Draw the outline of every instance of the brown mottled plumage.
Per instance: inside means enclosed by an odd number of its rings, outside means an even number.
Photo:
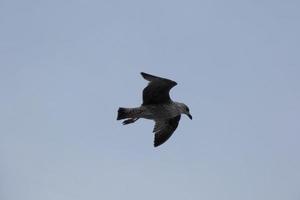
[[[154,146],[156,147],[162,144],[169,139],[177,127],[181,117],[181,114],[186,114],[191,120],[192,118],[189,109],[185,104],[177,102],[172,101],[170,97],[169,93],[172,88],[178,84],[176,82],[168,79],[159,77],[142,72],[141,74],[143,78],[149,81],[148,85],[143,91],[143,102],[140,107],[132,108],[119,108],[117,120],[127,119],[123,121],[124,125],[128,124],[133,123],[140,118],[150,119],[155,121],[155,124],[153,132],[155,133],[154,142]]]

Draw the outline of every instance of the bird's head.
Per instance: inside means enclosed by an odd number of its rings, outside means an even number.
[[[177,106],[178,104],[179,109],[182,114],[186,114],[192,121],[192,115],[190,113],[189,107],[183,103],[180,103],[176,102]]]

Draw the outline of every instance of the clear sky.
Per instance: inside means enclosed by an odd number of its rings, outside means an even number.
[[[77,0],[73,1],[0,0],[0,200],[101,200],[165,199],[180,200],[185,199],[226,200],[300,200],[300,194],[300,36],[300,2],[295,0],[249,0],[245,1],[229,0],[176,1],[172,0],[126,1]],[[153,121],[141,120],[132,125],[124,126],[115,118],[118,106],[138,106],[141,102],[141,93],[147,82],[139,75],[141,71],[169,78],[179,82],[170,95],[174,100],[186,103],[191,109],[193,120],[183,117],[174,135],[161,147],[153,149]]]

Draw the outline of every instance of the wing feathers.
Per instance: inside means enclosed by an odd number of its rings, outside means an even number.
[[[164,81],[168,82],[173,85],[174,83],[174,87],[177,83],[176,82],[169,79],[164,78],[160,77],[145,73],[146,72],[141,72],[141,74],[145,80],[147,80],[151,82],[154,81]]]
[[[157,121],[154,127],[153,133],[154,132],[155,132],[154,143],[154,147],[156,147],[162,144],[168,140],[172,135],[178,126],[180,119],[181,115],[178,115],[178,116],[168,119],[164,121]]]
[[[171,99],[169,95],[170,90],[174,87],[177,83],[171,80],[159,77],[142,72],[141,71],[141,75],[147,80],[150,81],[148,85],[143,91],[143,105],[157,104],[161,104],[171,102]]]

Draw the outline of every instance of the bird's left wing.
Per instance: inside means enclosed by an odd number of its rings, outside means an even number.
[[[172,88],[178,84],[176,82],[169,79],[164,78],[152,75],[142,72],[141,75],[142,75],[144,79],[148,80],[149,82],[148,86],[143,90],[143,105],[160,104],[168,103],[172,101],[171,100],[169,93],[171,89]]]
[[[155,133],[154,140],[154,147],[156,147],[162,144],[168,140],[174,132],[178,126],[181,116],[182,115],[179,115],[173,118],[162,120],[156,120],[153,132]]]

